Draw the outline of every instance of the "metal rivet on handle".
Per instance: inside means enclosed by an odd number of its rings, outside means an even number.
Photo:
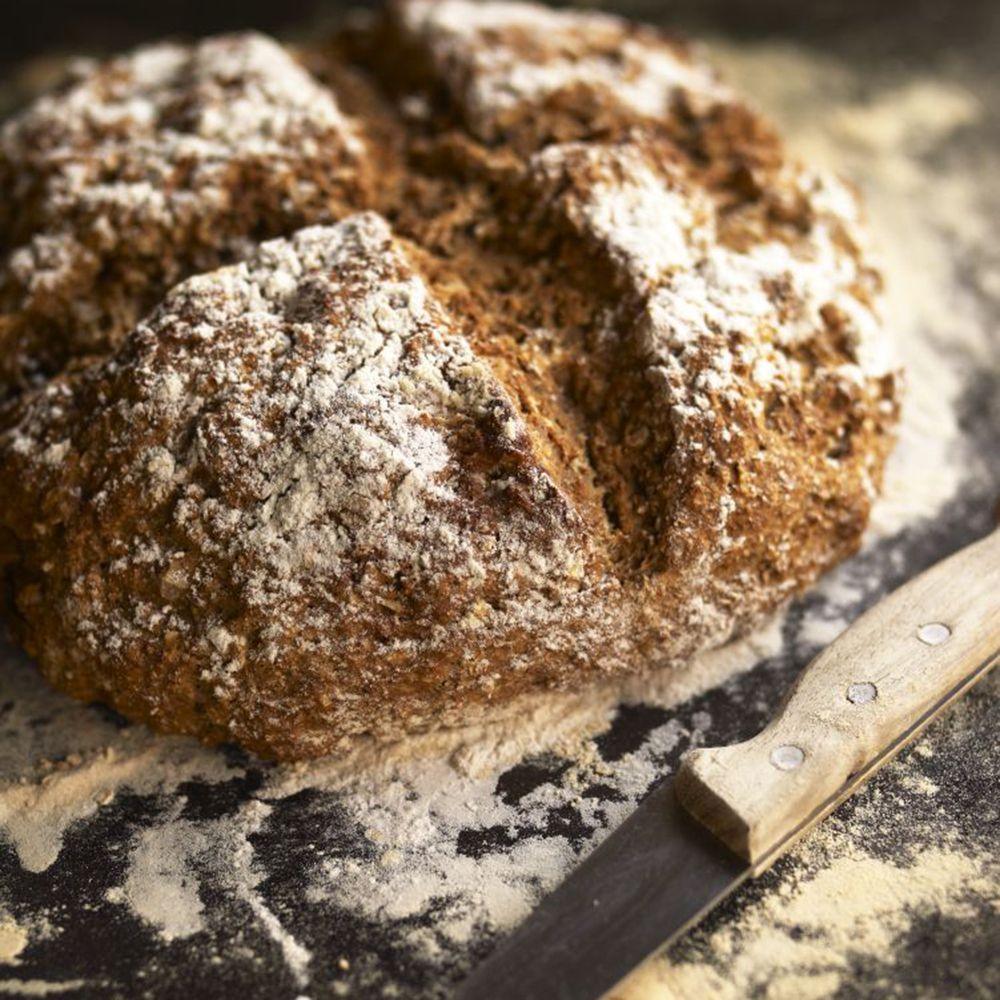
[[[934,622],[920,626],[917,632],[917,636],[920,641],[931,646],[936,646],[942,644],[948,640],[951,635],[951,631],[949,627],[942,623]]]
[[[781,770],[788,771],[796,769],[804,762],[805,756],[803,750],[794,745],[782,745],[774,749],[770,755],[771,764]]]
[[[864,704],[874,701],[878,695],[877,687],[872,682],[860,682],[849,685],[847,692],[847,697],[850,702],[854,704]]]

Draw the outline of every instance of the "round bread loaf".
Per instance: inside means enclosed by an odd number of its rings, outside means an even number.
[[[2,412],[0,416],[0,552],[13,631],[57,687],[156,726],[290,760],[328,753],[353,734],[387,735],[461,721],[534,690],[583,686],[597,677],[666,667],[742,631],[857,547],[881,476],[897,414],[896,381],[877,316],[879,277],[866,261],[856,198],[840,180],[790,161],[774,131],[675,40],[605,15],[556,12],[529,4],[411,0],[295,55],[254,34],[155,47],[78,70],[66,85],[8,122],[0,137]]]

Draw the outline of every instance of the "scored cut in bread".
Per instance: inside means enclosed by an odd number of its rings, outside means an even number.
[[[132,719],[287,760],[321,755],[355,734],[389,735],[466,720],[538,690],[582,687],[596,678],[667,667],[741,632],[858,547],[897,419],[897,379],[878,316],[879,274],[869,265],[858,201],[843,181],[790,160],[774,130],[674,38],[603,14],[557,12],[529,4],[410,0],[294,54],[255,34],[152,47],[79,70],[60,93],[40,98],[0,132],[0,345],[0,552],[13,631],[53,684],[80,698],[104,700]]]

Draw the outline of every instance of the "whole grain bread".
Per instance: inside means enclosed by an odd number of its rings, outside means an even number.
[[[0,133],[0,379],[0,549],[13,631],[56,686],[158,727],[291,760],[330,752],[355,733],[387,735],[462,721],[533,690],[582,686],[598,676],[668,667],[743,630],[856,548],[879,484],[897,413],[896,378],[878,317],[879,276],[868,263],[857,199],[843,181],[791,161],[774,131],[677,40],[605,15],[562,12],[522,3],[409,0],[294,54],[255,34],[152,47],[76,70],[63,89],[29,106]]]

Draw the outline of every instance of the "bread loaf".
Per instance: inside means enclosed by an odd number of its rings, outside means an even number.
[[[605,15],[553,11],[530,4],[411,0],[294,54],[255,34],[152,47],[82,70],[5,125],[0,138],[2,405],[0,420],[0,547],[13,631],[55,686],[156,726],[290,760],[332,752],[344,738],[457,723],[531,691],[582,686],[597,677],[668,667],[743,630],[856,548],[879,484],[897,413],[896,379],[878,318],[879,275],[868,265],[857,199],[843,181],[791,161],[774,131],[677,40]]]

